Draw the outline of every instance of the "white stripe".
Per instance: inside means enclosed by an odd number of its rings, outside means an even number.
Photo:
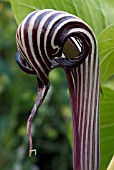
[[[76,68],[76,72],[77,82],[77,110],[79,113],[79,103],[78,105],[79,101],[79,94],[78,96],[79,88],[79,77],[78,68]]]
[[[36,57],[33,46],[32,37],[32,33],[34,26],[35,21],[38,16],[39,13],[39,15],[43,12],[41,11],[37,13],[31,18],[30,23],[28,29],[28,33],[29,45],[31,52],[35,62],[40,69],[44,74],[46,78],[48,78],[44,70],[38,61],[38,59]]]
[[[98,84],[98,92],[97,101],[96,112],[96,116],[95,129],[95,136],[98,136],[99,131],[98,127],[99,128],[98,126],[99,122],[98,123],[99,119],[98,120],[99,116],[99,113],[98,115],[99,111],[99,81]],[[97,159],[99,162],[97,152],[98,142],[99,142],[97,137],[96,139],[95,137],[95,170],[97,169]]]
[[[94,110],[96,106],[95,105],[96,102],[95,99],[96,94],[95,96],[96,90],[97,77],[98,76],[97,73],[98,66],[97,68],[98,64],[98,58],[99,57],[95,56],[96,57],[95,70],[94,83],[93,93],[92,98],[93,96],[92,103],[92,112],[91,121],[90,120],[91,124],[90,128],[91,126],[90,131],[90,152],[92,149],[92,139],[93,125],[94,121],[93,123],[94,119],[94,114],[98,114],[98,112],[94,113]],[[92,153],[90,153],[90,160],[89,169],[93,168],[91,167],[92,157]],[[97,136],[96,134],[95,139]],[[94,149],[97,150],[97,148]]]
[[[26,62],[27,66],[23,65],[23,64],[20,59],[20,55],[19,58],[19,60],[22,66],[26,68],[31,71],[33,71],[33,69],[29,67],[28,66],[28,62],[27,64]],[[20,50],[17,52],[19,52],[19,56],[20,54],[23,59],[23,56]]]
[[[86,117],[85,113],[86,107],[87,93],[88,85],[88,58],[87,56],[85,63],[85,86],[84,84],[85,88],[84,99],[83,114],[83,116],[82,120],[80,116],[79,122],[81,122],[82,129],[81,142],[81,156],[80,154],[81,160],[81,169],[83,169],[82,164],[83,166],[83,159],[82,159],[84,155],[83,156],[84,152],[83,154],[83,149],[84,143],[83,145],[84,135],[84,129],[85,131],[84,126]]]
[[[90,86],[88,100],[88,112],[87,113],[89,114],[86,115],[87,119],[87,124],[86,128],[87,126],[86,130],[85,145],[85,170],[89,170],[87,168],[87,157],[88,157],[87,153],[89,144],[88,145],[89,140],[88,142],[88,137],[90,133],[89,134],[89,129],[90,115],[93,113],[90,113],[91,105],[90,106],[91,102],[90,104],[91,99],[92,95],[91,97],[92,89],[92,73],[91,73],[93,66],[93,57],[91,57],[91,61],[90,68],[89,73],[90,71],[89,75],[90,73],[90,83],[89,84]]]
[[[55,18],[52,19],[51,22],[48,24],[47,30],[46,30],[45,37],[44,37],[44,49],[47,56],[47,57],[49,61],[50,59],[47,53],[46,43],[47,43],[47,38],[50,31],[50,28],[52,28],[53,26],[58,20],[64,18],[64,17],[69,17],[69,16],[72,16],[75,17],[74,15],[71,14],[69,14],[65,12],[59,11],[57,12],[55,11],[55,15],[57,13],[59,15],[55,16]],[[57,27],[57,30],[58,30],[58,27]],[[60,12],[59,14],[58,12]],[[62,13],[62,14],[61,13]]]
[[[24,35],[24,26],[28,18],[33,14],[37,12],[39,14],[45,11],[51,11],[48,9],[44,10],[31,12],[30,14],[27,15],[27,16],[23,21],[21,24],[21,36],[23,48],[26,49],[24,51],[29,62],[32,66],[36,72],[40,80],[43,81],[40,76],[37,70],[32,63],[27,53],[26,46],[25,48]]]
[[[51,41],[51,45],[54,50],[57,49],[57,50],[56,54],[59,50],[61,48],[59,46],[54,44],[54,41],[57,35],[57,33],[64,25],[69,23],[72,22],[78,22],[80,21],[75,18],[70,19],[72,18],[68,19],[67,19],[60,24],[57,28],[58,29],[55,29],[54,33],[53,33]]]
[[[19,33],[19,30],[21,26],[21,24],[19,26],[17,30],[17,33],[16,33],[16,43],[17,43],[17,48],[19,53],[20,53],[20,57],[26,61],[27,66],[24,66],[23,64],[19,58],[20,61],[23,66],[30,70],[33,71],[33,69],[31,63],[29,61],[27,57],[25,57],[26,54],[25,54],[25,49],[23,48],[22,43],[21,44],[20,33]],[[28,67],[28,63],[29,63],[30,67]],[[24,54],[22,52],[24,52]],[[21,46],[21,49],[20,49]],[[18,34],[18,36],[17,35]],[[23,49],[21,50],[21,49]],[[19,37],[19,38],[18,37]],[[23,50],[23,51],[22,51]],[[31,67],[31,68],[30,68]]]
[[[21,24],[21,33],[22,45],[27,58],[29,62],[36,72],[39,77],[40,79],[40,77],[37,70],[32,63],[27,53],[27,52],[24,40],[24,27],[27,20],[33,13],[36,13],[34,12],[33,12],[28,15],[27,16],[23,21]]]
[[[88,102],[88,115],[86,115],[87,119],[87,124],[86,128],[87,126],[86,130],[85,145],[85,170],[89,170],[87,168],[87,156],[88,158],[87,151],[89,143],[88,145],[89,128],[90,116],[92,113],[90,113],[91,105],[90,101],[91,103],[91,97],[94,97],[90,95],[92,94],[92,86],[93,72],[92,74],[93,66],[93,62],[94,56],[92,53],[91,56],[90,70],[88,70],[89,72],[90,77],[90,81],[89,85],[90,85],[89,91]],[[92,46],[93,51],[94,50],[94,46]],[[90,164],[93,162],[89,162]],[[91,152],[91,150],[89,151]],[[89,153],[91,154],[93,153]]]
[[[49,17],[55,13],[55,11],[49,11],[51,12],[46,15],[44,16],[46,17],[43,17],[39,25],[37,32],[37,40],[38,50],[43,61],[42,53],[41,55],[40,43],[40,39],[42,31],[42,29],[45,23]],[[47,57],[50,62],[51,62],[50,58],[48,57]],[[48,68],[49,71],[51,69],[47,67],[49,66],[45,66]],[[47,27],[46,29],[48,29]]]
[[[72,128],[73,134],[76,134],[76,126],[75,126],[76,125],[75,117],[76,115],[74,115],[75,113],[72,115],[73,125],[72,126],[74,126],[74,128]],[[75,142],[77,141],[75,140],[75,135],[73,135],[73,146],[74,146],[74,151],[73,151],[73,158],[75,158],[76,155],[75,149],[76,149],[76,143]],[[72,71],[70,71],[71,77],[72,79],[74,90],[73,91],[76,94],[76,84],[75,84],[75,81],[73,76]],[[75,165],[75,160],[73,159],[73,165]],[[72,109],[74,109],[73,107]],[[72,110],[73,112],[74,110]],[[72,94],[71,94],[72,95]],[[76,108],[75,108],[76,109]]]
[[[73,81],[74,93],[76,94],[76,86],[73,74],[72,73],[71,71],[72,83]],[[75,95],[75,96],[76,96],[77,95]]]
[[[78,38],[75,40],[77,41],[79,46],[80,46],[81,49],[82,45],[82,44]],[[80,51],[81,51],[81,50],[80,49]]]
[[[29,62],[28,58],[25,56],[26,54],[25,54],[24,50],[25,51],[25,49],[23,48],[21,41],[17,37],[16,42],[17,42],[17,48],[18,48],[18,50],[20,53],[21,54],[21,58],[23,58],[25,61],[28,62],[30,66],[32,67],[31,63]],[[20,49],[20,47],[22,48]],[[24,54],[22,52],[24,52]],[[22,50],[21,50],[22,49]]]
[[[99,132],[99,122],[98,121],[99,121],[99,91],[100,91],[99,88],[100,86],[99,86],[99,71],[97,76],[98,76],[98,91],[97,92],[98,94],[97,94],[97,101],[96,102],[97,102],[97,105],[96,105],[96,122],[95,122],[95,135],[97,137]],[[98,147],[98,143],[99,142],[97,138],[95,138],[95,165],[96,167],[95,167],[96,169],[95,170],[97,169],[97,162],[99,161],[97,157],[99,156],[97,155],[97,147]],[[98,53],[97,56],[98,56]],[[98,52],[98,51],[97,51]],[[98,63],[99,64],[99,63]],[[98,160],[98,161],[97,161]]]
[[[71,38],[76,45],[79,51],[81,52],[81,46],[80,45],[82,44],[73,37],[71,37]]]
[[[81,76],[80,74],[81,78],[81,82],[80,93],[80,109],[78,113],[79,113],[79,129],[78,130],[80,131],[81,117],[82,104],[82,100],[83,86],[83,65],[80,65],[80,72]],[[85,98],[84,97],[84,99],[85,99]]]

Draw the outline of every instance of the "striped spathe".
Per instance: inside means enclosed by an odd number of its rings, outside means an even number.
[[[49,88],[49,75],[50,71],[56,67],[60,67],[64,69],[68,82],[69,89],[70,93],[70,98],[72,110],[73,136],[73,164],[74,170],[99,170],[99,66],[98,59],[97,44],[95,36],[93,32],[89,26],[85,22],[79,18],[73,15],[66,12],[61,11],[57,11],[50,9],[43,10],[38,10],[31,13],[25,18],[19,26],[16,33],[16,39],[18,52],[16,52],[15,57],[18,64],[23,71],[29,74],[37,75],[38,85],[38,97],[27,123],[27,133],[29,138],[30,144],[30,150],[32,150],[31,124],[36,111],[43,101],[46,95]]]

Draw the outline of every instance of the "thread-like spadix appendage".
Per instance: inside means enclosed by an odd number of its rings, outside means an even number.
[[[49,81],[48,76],[51,70],[57,67],[61,67],[65,70],[68,82],[70,93],[71,104],[72,108],[73,132],[73,162],[74,170],[98,170],[99,168],[99,105],[99,68],[97,50],[97,45],[95,37],[90,27],[79,18],[71,14],[65,12],[45,9],[47,10],[40,10],[30,13],[22,22],[19,26],[17,30],[16,36],[18,52],[16,53],[15,58],[21,69],[27,73],[37,75],[39,88],[38,99],[33,109],[28,121],[27,126],[27,133],[29,138],[30,144],[30,150],[32,150],[32,141],[30,129],[31,125],[31,121],[37,109],[42,102],[46,95],[49,85]]]

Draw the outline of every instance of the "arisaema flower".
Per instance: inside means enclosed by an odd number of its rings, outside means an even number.
[[[51,70],[57,67],[61,67],[65,71],[68,83],[70,94],[70,98],[72,110],[73,138],[73,164],[74,170],[99,170],[99,68],[97,48],[97,44],[96,39],[93,32],[89,26],[85,22],[79,18],[73,15],[66,12],[61,11],[57,11],[50,9],[46,9],[44,10],[38,10],[31,13],[25,18],[19,26],[17,30],[16,36],[17,46],[18,50],[15,55],[15,58],[20,68],[26,73],[36,75],[38,83],[38,96],[35,104],[32,110],[27,123],[27,133],[29,140],[30,146],[29,144],[30,157],[33,150],[32,145],[31,126],[32,120],[38,108],[42,103],[46,95],[50,85],[49,78],[49,74]]]

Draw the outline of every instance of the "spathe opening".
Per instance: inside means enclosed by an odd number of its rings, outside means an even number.
[[[70,58],[74,58],[78,56],[82,51],[83,48],[82,41],[78,38],[74,36],[75,37],[69,37],[65,43],[63,48],[63,52],[62,57],[65,58],[65,57]]]
[[[57,56],[53,58],[52,62],[52,66],[51,69],[53,69],[57,67],[68,68],[68,67],[71,68],[75,67],[81,64],[84,59],[85,61],[85,50],[87,53],[85,42],[82,41],[79,37],[75,36],[72,36],[68,38],[64,41],[64,46],[62,48],[62,53],[61,53]]]

